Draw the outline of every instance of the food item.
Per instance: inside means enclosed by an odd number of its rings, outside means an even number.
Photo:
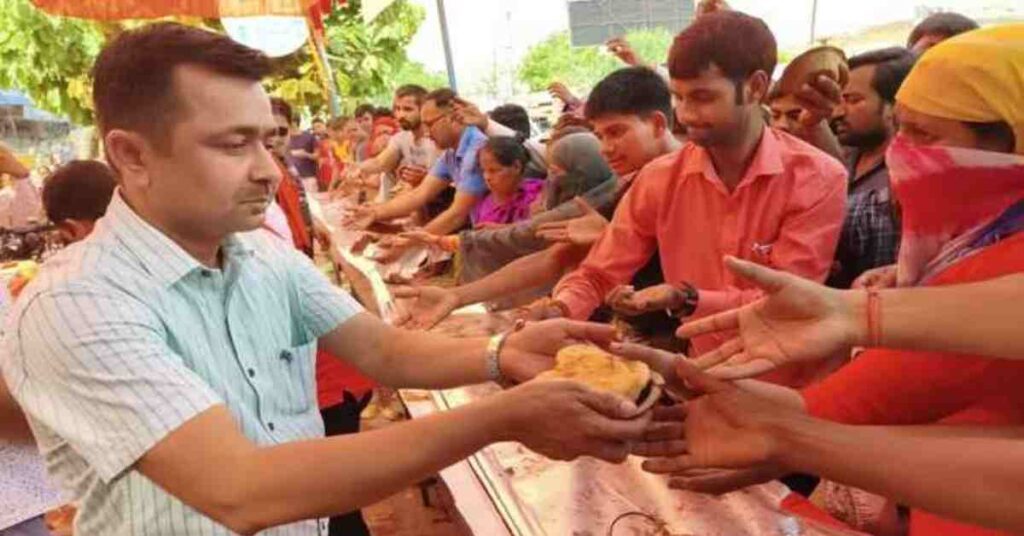
[[[556,356],[556,368],[539,374],[537,379],[567,379],[581,382],[596,390],[614,392],[634,401],[639,401],[652,380],[651,371],[645,363],[627,360],[609,353],[593,345],[578,344],[563,348]]]
[[[785,68],[779,81],[781,95],[789,95],[794,94],[805,84],[822,74],[831,78],[841,87],[845,87],[849,79],[849,70],[845,54],[841,49],[830,46],[819,46],[806,51],[795,58]]]

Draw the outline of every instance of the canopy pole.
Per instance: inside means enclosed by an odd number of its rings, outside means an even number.
[[[448,79],[451,90],[457,92],[456,78],[451,49],[444,0],[437,0],[436,2],[440,23],[441,33],[445,55]]]

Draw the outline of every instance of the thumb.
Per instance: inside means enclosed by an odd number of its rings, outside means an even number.
[[[619,419],[627,419],[635,416],[638,410],[637,406],[633,402],[628,400],[624,397],[613,393],[593,390],[585,387],[580,393],[580,399],[586,406],[608,418]]]
[[[687,359],[678,359],[675,364],[677,376],[690,387],[697,391],[707,394],[712,394],[727,391],[736,388],[730,383],[723,381],[708,374],[698,368]]]
[[[736,275],[754,284],[769,293],[774,293],[780,290],[790,281],[791,275],[786,273],[767,268],[758,264],[736,258],[728,255],[725,259],[725,266]]]
[[[586,200],[581,197],[576,196],[573,200],[576,205],[582,212],[585,215],[596,213],[596,211]]]

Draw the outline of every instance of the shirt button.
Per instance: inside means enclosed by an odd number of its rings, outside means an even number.
[[[275,426],[273,422],[269,422],[268,421],[267,426],[270,431],[274,431],[275,430]]]
[[[253,368],[249,368],[247,371],[249,377],[254,377],[256,373],[254,369]]]
[[[212,276],[212,272],[208,270],[201,270],[201,273],[202,277],[207,278],[211,277]]]
[[[279,358],[284,361],[286,361],[290,363],[292,360],[293,356],[291,352],[287,350],[282,350],[280,354],[279,353]]]

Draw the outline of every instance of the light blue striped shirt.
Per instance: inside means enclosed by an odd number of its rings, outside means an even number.
[[[315,396],[315,346],[318,338],[363,309],[351,297],[332,286],[305,257],[263,231],[230,236],[223,242],[223,270],[207,269],[166,236],[140,218],[117,194],[91,237],[51,258],[20,297],[9,316],[0,361],[12,392],[26,412],[52,477],[70,490],[80,503],[75,533],[89,535],[231,534],[229,530],[169,495],[132,467],[145,452],[189,419],[216,404],[226,404],[245,436],[261,446],[324,436]],[[265,531],[274,535],[326,534],[326,523],[320,519]]]

